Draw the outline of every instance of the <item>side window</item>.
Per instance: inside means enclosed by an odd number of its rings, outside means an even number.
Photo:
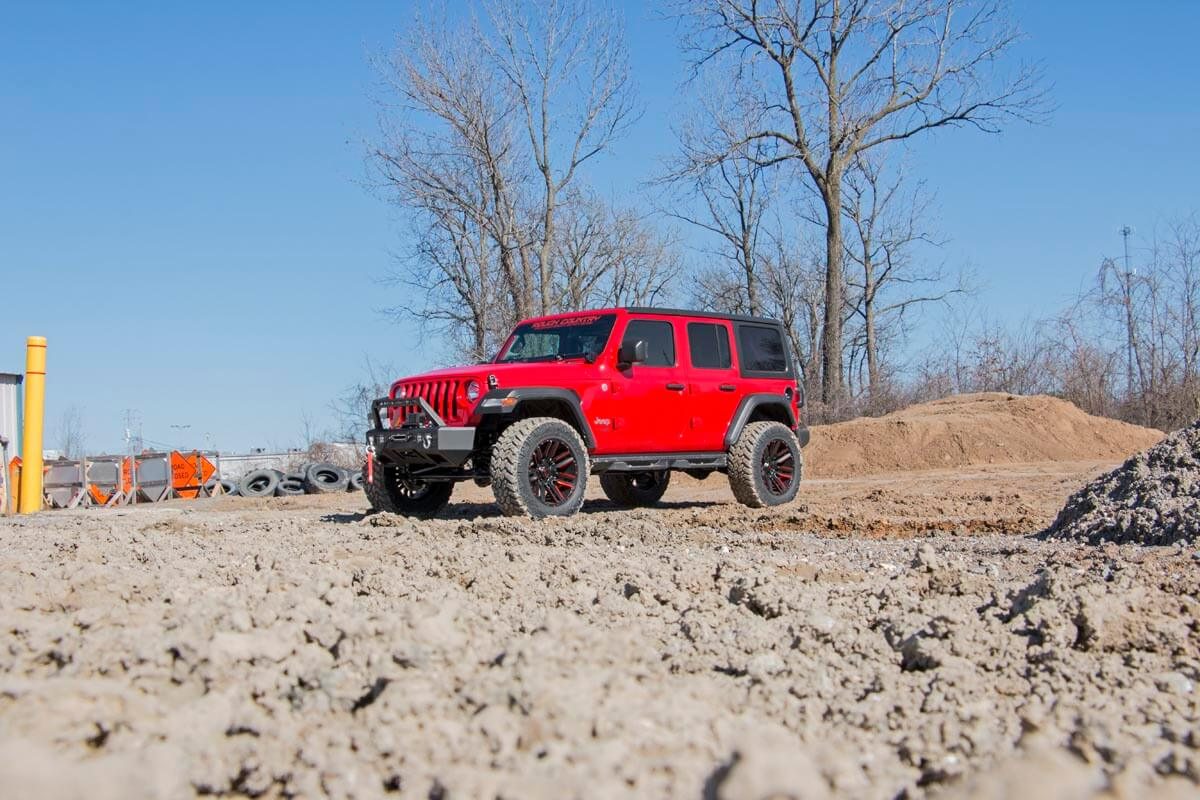
[[[645,320],[631,320],[626,328],[622,344],[641,340],[646,343],[647,359],[643,365],[652,367],[675,366],[675,348],[673,326],[669,322]]]
[[[728,332],[725,326],[718,324],[689,322],[687,326],[690,359],[693,367],[709,369],[727,369],[732,365]]]
[[[744,372],[765,372],[786,373],[788,369],[787,357],[782,337],[778,328],[753,325],[739,325],[737,330],[741,368]]]

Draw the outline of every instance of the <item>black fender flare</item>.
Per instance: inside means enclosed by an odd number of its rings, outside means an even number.
[[[565,404],[588,449],[595,448],[595,440],[582,409],[580,398],[573,390],[557,387],[522,387],[511,389],[498,389],[490,391],[483,396],[472,415],[472,424],[479,425],[488,417],[507,416],[517,412],[523,404],[534,401],[549,400]]]
[[[736,442],[745,426],[755,411],[764,407],[778,407],[783,413],[790,428],[796,429],[796,419],[790,400],[785,394],[757,393],[744,396],[735,411],[727,430],[724,441],[726,451]]]

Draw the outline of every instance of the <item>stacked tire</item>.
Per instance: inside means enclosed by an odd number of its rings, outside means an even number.
[[[304,466],[296,472],[288,473],[273,469],[262,469],[249,472],[236,484],[230,483],[226,490],[226,494],[238,494],[245,497],[296,496],[307,494],[324,494],[351,491],[361,491],[363,487],[362,474],[358,471],[353,472],[329,463],[318,463]]]

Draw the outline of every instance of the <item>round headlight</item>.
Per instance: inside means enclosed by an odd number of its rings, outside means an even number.
[[[479,382],[474,380],[472,380],[467,383],[466,390],[466,396],[468,400],[473,402],[478,399],[481,393],[481,388]]]
[[[405,397],[405,390],[403,386],[400,386],[396,391],[394,397],[397,399],[401,399]]]

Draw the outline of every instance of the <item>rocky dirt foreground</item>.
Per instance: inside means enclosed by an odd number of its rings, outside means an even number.
[[[274,503],[240,500],[111,511],[47,514],[0,523],[0,795],[16,797],[138,798],[206,794],[321,797],[803,797],[1194,797],[1200,780],[1200,600],[1200,567],[1190,549],[1047,542],[989,531],[1033,532],[1048,521],[1074,481],[1029,470],[977,475],[953,492],[932,477],[809,484],[804,501],[789,509],[754,513],[728,504],[720,488],[678,485],[665,509],[618,512],[594,500],[575,519],[537,522],[496,517],[486,505],[459,504],[447,518],[426,522],[364,513],[360,498],[301,498]],[[856,528],[873,530],[880,539],[842,538]]]

